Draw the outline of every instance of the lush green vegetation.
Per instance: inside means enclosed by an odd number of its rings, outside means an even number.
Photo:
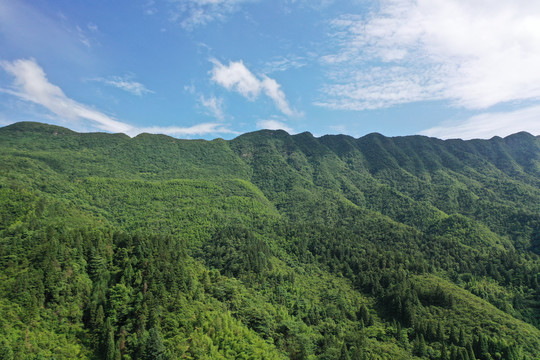
[[[0,359],[445,359],[449,360],[538,359],[540,343],[540,138],[524,133],[489,140],[449,141],[420,137],[387,138],[374,133],[359,139],[343,136],[314,137],[307,133],[291,136],[282,131],[261,131],[243,135],[231,141],[190,141],[145,134],[132,138],[118,134],[79,134],[63,128],[35,123],[19,123],[0,129]]]

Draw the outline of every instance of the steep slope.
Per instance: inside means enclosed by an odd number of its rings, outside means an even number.
[[[268,131],[243,135],[231,141],[231,148],[253,168],[252,181],[268,196],[273,199],[276,193],[286,191],[289,196],[299,196],[305,190],[315,193],[338,194],[358,206],[380,212],[396,220],[423,229],[428,229],[433,221],[437,221],[445,214],[461,214],[482,223],[499,235],[508,237],[520,248],[525,247],[536,251],[540,243],[540,218],[539,214],[540,184],[536,168],[540,158],[540,144],[536,138],[524,133],[516,134],[505,139],[495,138],[489,141],[477,140],[466,142],[456,140],[444,141],[417,136],[402,138],[386,138],[378,134],[371,134],[357,140],[344,136],[327,136],[317,139],[307,133],[291,136],[279,131],[273,132]],[[503,160],[490,150],[494,147],[503,148],[506,155],[515,154]],[[512,171],[502,162],[512,164]]]

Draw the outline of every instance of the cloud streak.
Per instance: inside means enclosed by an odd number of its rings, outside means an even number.
[[[470,109],[486,109],[497,104],[522,100],[540,99],[540,30],[540,3],[526,0],[507,1],[427,0],[381,0],[379,9],[365,16],[345,15],[330,22],[332,41],[338,48],[322,58],[322,62],[327,68],[330,82],[322,88],[323,97],[316,104],[335,109],[358,110],[381,108],[410,102],[430,100],[450,100],[453,105]]]
[[[262,93],[272,99],[277,108],[284,114],[288,116],[300,115],[297,111],[291,108],[281,87],[275,80],[265,75],[258,78],[244,65],[242,61],[234,62],[230,61],[228,66],[223,64],[215,59],[211,59],[214,66],[211,72],[211,79],[228,90],[237,92],[251,101],[255,100]]]
[[[122,77],[120,76],[114,76],[107,78],[95,78],[90,80],[98,82],[111,86],[112,86],[130,93],[134,95],[141,96],[150,93],[154,93],[154,91],[150,90],[144,85],[138,82],[131,80],[131,77],[127,76]]]
[[[184,136],[188,136],[212,134],[239,134],[238,132],[231,130],[221,123],[202,123],[187,127],[169,126],[171,127],[149,127],[137,129],[138,133],[144,132],[151,133],[156,133],[169,135]]]
[[[49,56],[53,54],[62,54],[62,61],[69,60],[79,62],[87,61],[89,55],[88,50],[95,41],[92,37],[88,37],[94,32],[84,30],[62,15],[52,16],[41,11],[29,1],[22,1],[0,0],[0,38],[4,52],[11,48],[21,50],[26,53],[36,56]]]
[[[526,108],[513,111],[503,112],[495,112],[485,113],[471,117],[463,121],[455,123],[451,122],[424,130],[420,134],[444,139],[455,138],[469,139],[478,138],[490,138],[494,136],[505,136],[522,131],[526,131],[536,135],[540,135],[540,106],[532,106]]]
[[[181,0],[174,2],[175,8],[171,13],[171,20],[175,22],[179,22],[184,29],[191,31],[198,27],[202,27],[214,21],[223,21],[229,16],[239,10],[242,4],[256,1],[258,0]]]
[[[292,55],[286,57],[282,56],[274,58],[273,60],[266,63],[264,68],[266,73],[278,72],[282,72],[291,69],[296,69],[301,68],[307,65],[307,59],[303,57]]]
[[[68,97],[60,87],[50,83],[43,69],[32,59],[20,59],[12,62],[0,61],[0,67],[15,78],[10,88],[0,88],[0,91],[11,95],[23,100],[42,106],[60,118],[69,121],[89,121],[92,126],[98,129],[113,132],[121,132],[133,136],[143,132],[158,133],[172,135],[183,135],[187,136],[223,133],[235,133],[223,124],[215,123],[204,123],[186,127],[154,127],[140,128],[118,120],[87,105],[78,102]]]
[[[49,82],[43,69],[32,59],[21,59],[11,62],[1,62],[0,66],[15,78],[12,89],[3,90],[3,91],[27,101],[41,105],[59,117],[71,120],[89,120],[100,129],[113,132],[128,132],[134,128],[125,123],[116,120],[105,114],[73,100],[67,97],[61,89],[61,88]]]
[[[223,109],[223,99],[212,96],[209,98],[207,98],[201,95],[199,100],[202,106],[207,109],[208,113],[207,114],[216,118],[222,121],[225,117]]]
[[[270,119],[268,120],[261,120],[257,122],[257,126],[259,129],[280,130],[280,129],[285,131],[290,134],[295,133],[294,129],[288,126],[288,125],[283,122],[274,119]]]

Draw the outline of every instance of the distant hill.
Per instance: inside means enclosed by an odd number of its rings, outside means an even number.
[[[485,140],[443,140],[421,136],[393,137],[373,133],[357,139],[343,135],[316,137],[307,132],[295,135],[267,130],[244,134],[230,141],[181,140],[162,135],[142,134],[132,138],[122,134],[79,133],[57,126],[26,122],[0,128],[0,340],[0,355],[14,358],[173,359],[248,359],[536,359],[540,349],[540,138],[524,132]]]

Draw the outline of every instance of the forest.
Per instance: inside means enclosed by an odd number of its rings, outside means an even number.
[[[342,135],[315,137],[309,133],[290,135],[280,130],[263,130],[238,136],[232,140],[183,140],[161,135],[142,134],[132,138],[124,134],[78,133],[62,127],[25,121],[0,128],[0,359],[336,359],[539,360],[540,344],[540,138],[524,132],[488,140],[443,140],[421,136],[389,137],[374,133],[358,138]]]

